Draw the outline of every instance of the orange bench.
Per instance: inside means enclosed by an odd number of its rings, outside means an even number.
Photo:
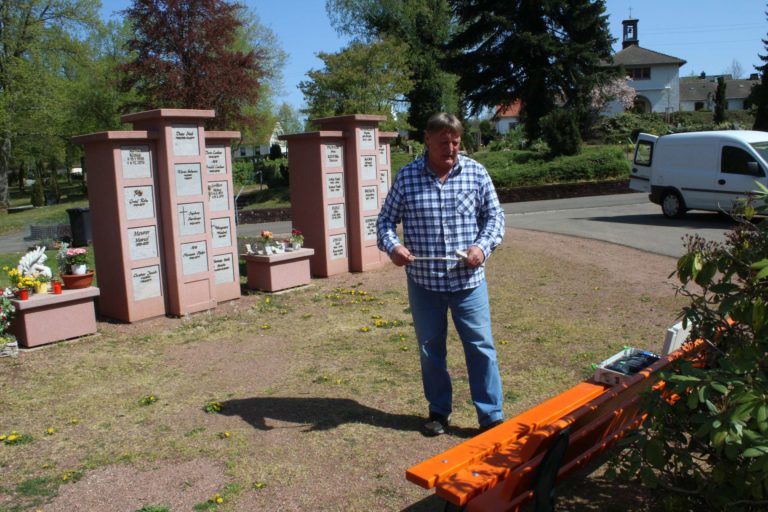
[[[585,466],[592,458],[608,449],[614,442],[641,423],[645,415],[639,408],[640,394],[658,382],[657,371],[690,351],[687,347],[663,357],[654,364],[632,376],[623,383],[613,387],[587,380],[532,408],[494,428],[408,469],[405,476],[408,480],[427,489],[435,488],[437,495],[456,506],[466,506],[466,511],[515,511],[534,498],[547,499],[543,496],[535,496],[534,488],[538,485],[540,495],[574,471]]]

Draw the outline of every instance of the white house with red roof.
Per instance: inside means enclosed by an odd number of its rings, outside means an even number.
[[[514,129],[520,122],[520,116],[522,105],[521,100],[517,100],[509,105],[497,105],[493,120],[494,119],[496,123],[496,132],[500,134],[505,134]]]

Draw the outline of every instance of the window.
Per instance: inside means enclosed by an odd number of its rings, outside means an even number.
[[[765,174],[754,157],[741,148],[727,146],[722,147],[721,168],[721,172],[729,174],[737,174],[753,176],[764,176]]]
[[[699,111],[704,110],[705,106],[704,102],[700,101],[696,101],[695,104],[694,109],[695,111]]]
[[[640,68],[631,68],[627,69],[628,75],[630,79],[635,80],[647,80],[651,78],[651,72],[650,67],[644,67]]]
[[[653,143],[649,141],[638,141],[634,161],[635,165],[650,166],[652,159]]]

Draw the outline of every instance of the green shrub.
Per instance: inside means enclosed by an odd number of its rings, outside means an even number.
[[[234,185],[239,186],[245,185],[254,182],[254,165],[252,160],[248,159],[239,159],[233,162],[233,179]]]
[[[570,111],[563,109],[558,109],[541,118],[540,123],[540,128],[542,133],[542,137],[547,143],[553,155],[567,155],[571,156],[579,153],[582,142],[575,114]]]
[[[512,187],[571,182],[577,182],[624,178],[629,176],[629,164],[621,147],[615,146],[585,146],[583,151],[578,155],[552,158],[543,153],[529,150],[492,152],[479,152],[472,156],[487,168],[496,187]]]
[[[263,160],[256,163],[256,172],[261,171],[263,174],[263,181],[268,187],[272,188],[287,187],[289,184],[289,171],[287,157],[274,160]]]
[[[45,196],[42,178],[39,176],[37,176],[33,185],[31,195],[31,204],[36,207],[45,206]]]

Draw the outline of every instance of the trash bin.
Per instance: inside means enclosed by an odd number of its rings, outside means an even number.
[[[71,233],[72,239],[71,246],[76,247],[87,246],[91,238],[91,220],[89,208],[72,208],[66,210],[69,216]]]

